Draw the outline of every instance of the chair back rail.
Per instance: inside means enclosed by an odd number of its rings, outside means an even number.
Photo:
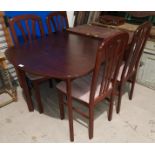
[[[97,86],[100,86],[100,90],[98,96],[98,98],[104,96],[106,96],[109,89],[111,86],[113,90],[114,89],[120,67],[123,59],[124,51],[127,45],[129,37],[128,33],[124,32],[113,36],[110,38],[102,42],[102,43],[99,48],[97,53],[95,66],[93,74],[91,87],[90,98],[90,103],[92,102],[93,104],[95,97],[96,99],[95,94]]]
[[[57,31],[62,31],[69,27],[68,22],[66,11],[55,11],[57,12],[53,12],[48,15],[46,19],[48,30],[49,35],[51,32],[52,34],[52,25],[54,28],[55,33]]]
[[[44,35],[44,31],[41,19],[39,16],[33,15],[19,15],[21,16],[16,16],[10,19],[9,22],[10,29],[12,33],[12,36],[16,45],[19,45],[20,43],[20,41],[18,37],[17,30],[15,29],[15,25],[16,27],[21,33],[22,37],[25,43],[26,42],[31,42],[37,38],[37,33],[36,28],[37,30],[37,24],[38,24],[40,36],[43,37]],[[31,21],[31,25],[30,23]]]
[[[130,74],[132,74],[134,70],[137,71],[137,70],[141,56],[142,55],[145,44],[148,38],[150,33],[151,27],[152,26],[150,22],[146,22],[144,23],[138,27],[136,31],[135,30],[133,38],[129,52],[128,59],[126,60],[124,68],[122,73],[121,80],[122,82],[127,79],[127,78],[131,76]]]

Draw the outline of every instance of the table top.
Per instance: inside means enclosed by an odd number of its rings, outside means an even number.
[[[120,32],[125,31],[125,30],[120,29],[117,29],[113,27],[111,27],[105,26],[104,28],[103,24],[101,25],[90,24],[86,24],[84,25],[80,25],[72,28],[68,28],[67,31],[74,33],[83,35],[92,37],[101,39],[105,39],[110,37],[110,36]],[[126,30],[126,31],[126,33],[127,31],[129,35],[129,39],[128,44],[130,44],[132,40],[133,34],[133,32],[129,31]]]
[[[74,78],[82,76],[88,73],[94,68],[95,62],[96,54],[99,44],[101,41],[98,39],[88,37],[74,34],[72,33],[63,32],[59,33],[55,33],[43,38],[42,39],[33,41],[33,43],[27,44],[23,44],[22,46],[18,47],[12,47],[6,50],[5,54],[8,59],[15,67],[19,67],[23,70],[37,75],[43,75],[49,77],[64,79],[70,78]]]

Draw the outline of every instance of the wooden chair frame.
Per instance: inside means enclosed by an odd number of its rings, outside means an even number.
[[[49,34],[52,33],[52,29],[51,24],[53,25],[54,29],[55,32],[64,30],[68,28],[69,26],[67,16],[66,11],[58,11],[54,12],[51,12],[51,13],[47,15],[46,20],[48,31]],[[54,16],[56,18],[55,20],[57,21],[54,21]],[[60,23],[58,19],[58,18],[60,17]],[[65,26],[64,24],[65,21]]]
[[[9,24],[12,35],[13,38],[16,46],[19,46],[20,44],[17,34],[17,33],[14,26],[15,26],[16,23],[18,27],[21,32],[25,43],[30,42],[31,42],[36,39],[37,39],[36,26],[35,24],[38,23],[40,32],[40,36],[43,37],[45,35],[41,18],[39,16],[33,15],[19,15],[21,16],[16,16],[12,18],[9,20]],[[41,98],[39,88],[39,84],[44,81],[49,79],[51,78],[43,77],[42,78],[31,80],[32,83],[35,91],[35,94],[38,105],[39,112],[42,113],[43,113],[43,107],[41,102]],[[20,80],[20,76],[17,70],[16,68],[16,70],[21,88],[22,86],[24,90],[25,89],[23,83],[22,85],[22,80]],[[32,34],[28,23],[31,19],[32,23]],[[24,22],[26,26],[27,35],[23,27],[21,22]],[[50,86],[52,87],[51,80],[50,82]],[[29,86],[29,90],[30,92],[30,88]],[[37,75],[36,76],[37,78]]]
[[[60,112],[61,119],[64,119],[64,108],[63,104],[66,103],[67,106],[69,106],[72,101],[72,99],[74,99],[78,101],[87,107],[89,110],[88,114],[81,112],[81,110],[74,107],[68,107],[68,113],[69,119],[70,133],[71,141],[75,140],[74,139],[73,126],[73,119],[71,116],[72,110],[73,110],[79,113],[86,118],[89,119],[89,139],[93,138],[94,114],[94,107],[103,100],[107,98],[108,96],[110,102],[108,116],[108,120],[110,121],[112,120],[113,106],[114,99],[115,87],[119,70],[119,68],[121,65],[124,53],[124,51],[127,45],[128,39],[129,37],[127,33],[123,32],[103,41],[99,48],[97,52],[96,61],[93,71],[92,79],[91,84],[89,100],[89,103],[80,100],[80,99],[73,97],[68,99],[68,95],[72,95],[71,92],[71,83],[69,84],[70,88],[65,88],[70,91],[66,93],[65,93],[58,87],[59,83],[57,86],[59,98]],[[98,84],[99,77],[100,71],[102,74],[100,84],[100,89],[99,93],[97,97],[95,96]],[[67,99],[68,100],[64,101],[64,96],[67,96]],[[104,66],[103,68],[100,66]]]
[[[134,33],[132,42],[129,50],[125,52],[129,52],[127,60],[124,62],[125,64],[122,72],[120,81],[118,81],[118,97],[117,112],[118,113],[120,112],[121,102],[121,100],[123,92],[123,88],[125,84],[127,81],[131,83],[132,84],[131,89],[129,95],[129,99],[131,100],[133,96],[134,87],[135,85],[137,72],[139,65],[140,59],[143,52],[144,47],[146,42],[148,38],[150,33],[151,27],[152,26],[150,22],[145,22],[137,28],[137,29]]]
[[[35,15],[19,15],[14,17],[9,20],[9,24],[13,39],[14,39],[15,45],[20,45],[19,39],[18,38],[17,33],[14,27],[16,23],[17,25],[19,30],[21,31],[23,39],[24,39],[24,42],[28,42],[28,41],[32,42],[32,40],[36,39],[36,25],[34,24],[38,23],[40,32],[40,36],[43,37],[44,35],[44,31],[41,18],[39,16]],[[26,34],[26,32],[25,32],[21,22],[23,21],[24,22],[26,26],[26,30],[28,34],[28,37]],[[32,36],[31,34],[30,27],[28,23],[28,21],[32,20],[30,21],[32,21]]]

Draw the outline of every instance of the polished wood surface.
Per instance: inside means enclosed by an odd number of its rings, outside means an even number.
[[[52,34],[39,40],[35,40],[32,44],[25,44],[21,46],[9,48],[6,52],[6,55],[9,60],[14,66],[19,67],[23,70],[32,73],[39,75],[43,75],[49,77],[59,78],[62,79],[73,78],[81,76],[86,74],[92,70],[94,66],[96,53],[97,48],[100,41],[97,39],[95,39],[83,36],[61,32],[63,33],[58,33]],[[24,65],[23,67],[21,66]]]
[[[134,33],[126,30],[117,29],[113,27],[108,27],[106,24],[104,27],[102,23],[102,25],[98,25],[94,23],[93,25],[89,24],[81,25],[71,28],[67,29],[67,31],[78,34],[87,36],[101,39],[105,39],[111,37],[111,35],[113,35],[117,33],[123,32],[125,32],[123,31],[128,32],[129,36],[128,44],[130,44],[132,40],[133,34]]]

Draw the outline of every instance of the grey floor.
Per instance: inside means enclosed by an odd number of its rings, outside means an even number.
[[[76,113],[74,113],[74,120],[75,142],[109,142],[107,143],[116,142],[155,142],[155,91],[142,86],[136,83],[133,99],[131,102],[128,98],[128,94],[126,93],[124,94],[122,102],[122,106],[120,114],[116,114],[114,107],[114,111],[113,119],[110,123],[107,119],[107,115],[108,103],[104,102],[104,103],[97,106],[95,110],[94,137],[92,140],[89,140],[88,135],[88,121],[83,118]],[[69,132],[67,114],[65,120],[60,120],[58,107],[57,96],[56,90],[48,88],[48,83],[44,83],[46,84],[41,85],[41,90],[43,103],[45,110],[44,114],[39,114],[34,100],[35,108],[35,112],[28,112],[26,104],[22,94],[22,90],[18,86],[18,101],[10,104],[0,109],[0,142],[42,142],[46,142],[50,143],[55,142],[70,142],[69,137]]]

